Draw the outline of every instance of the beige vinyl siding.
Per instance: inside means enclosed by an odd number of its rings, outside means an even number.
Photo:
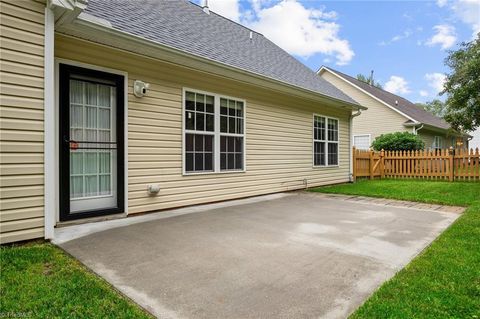
[[[35,238],[44,236],[43,138],[43,98],[44,22],[44,4],[33,0],[0,0],[0,95],[0,147],[1,151],[0,160],[0,242],[4,243]]]
[[[330,108],[311,101],[300,99],[166,63],[64,36],[57,34],[55,52],[57,57],[128,72],[128,213],[135,213],[277,192],[303,188],[305,178],[310,186],[349,181],[349,111]],[[182,91],[183,87],[231,96],[246,100],[246,172],[207,174],[182,176]],[[340,152],[340,167],[312,168],[313,112],[339,118]],[[132,84],[137,79],[151,83],[150,89],[144,98],[136,98],[132,93]],[[161,190],[157,196],[148,196],[146,189],[148,184],[159,183]]]
[[[441,138],[442,148],[449,148],[450,146],[454,146],[456,138],[451,136],[447,136],[447,134],[441,132],[428,130],[426,129],[422,129],[418,131],[418,135],[425,143],[425,148],[428,149],[432,148],[435,136],[440,136]]]
[[[375,99],[328,71],[325,71],[320,75],[326,80],[331,83],[360,104],[369,108],[367,109],[369,110],[363,111],[361,115],[353,119],[353,126],[352,130],[354,135],[371,134],[371,142],[378,136],[382,134],[400,131],[405,131],[412,132],[412,128],[408,128],[403,125],[408,119],[402,115],[388,107],[384,104]]]

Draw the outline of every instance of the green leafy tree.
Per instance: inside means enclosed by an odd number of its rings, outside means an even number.
[[[466,43],[462,43],[460,49],[456,51],[451,51],[445,61],[445,64],[451,69],[451,73],[447,74],[444,91],[441,94],[447,93],[447,110],[444,118],[451,124],[453,128],[462,131],[472,131],[480,126],[480,33],[478,33],[476,40]]]
[[[415,150],[419,150],[424,149],[425,143],[421,140],[419,136],[412,133],[406,132],[396,132],[394,133],[382,134],[375,139],[372,144],[372,148],[377,151],[383,150],[398,151]]]
[[[424,103],[416,103],[416,105],[421,107],[427,111],[437,116],[442,118],[445,116],[447,107],[445,103],[438,99],[434,99],[434,100]]]
[[[357,79],[361,81],[374,86],[378,88],[382,89],[382,85],[378,82],[375,81],[372,76],[368,77],[362,74],[358,74],[357,77]]]

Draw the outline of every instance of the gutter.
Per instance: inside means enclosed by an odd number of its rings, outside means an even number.
[[[414,125],[413,129],[414,127],[414,134],[417,135],[419,130],[423,129],[424,128],[424,124],[420,124],[422,125],[418,128],[417,129]]]
[[[353,118],[358,116],[361,115],[362,108],[358,108],[356,113],[351,114],[349,118],[349,123],[350,139],[349,158],[349,180],[350,182],[354,182],[353,177],[353,158],[352,154],[353,144],[353,128],[352,130],[353,124]]]
[[[157,43],[157,42],[133,35],[127,32],[118,30],[111,27],[106,23],[99,23],[98,19],[93,19],[88,16],[90,15],[82,14],[76,18],[75,23],[101,32],[105,32],[114,36],[128,40],[157,49],[178,55],[201,62],[239,73],[275,84],[279,84],[292,89],[326,99],[337,104],[339,103],[352,109],[367,109],[367,108],[356,103],[347,101],[314,91],[307,89],[279,80],[254,72],[215,61],[211,59],[192,54],[169,46]]]

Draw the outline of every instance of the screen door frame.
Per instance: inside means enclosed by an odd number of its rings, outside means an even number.
[[[124,132],[125,78],[123,75],[116,74],[60,63],[59,66],[59,211],[60,221],[64,221],[119,213],[123,213],[125,209],[124,194],[125,172],[124,151],[125,147]],[[117,199],[115,207],[98,209],[79,212],[71,213],[70,208],[70,146],[68,142],[70,139],[70,80],[74,76],[86,77],[99,79],[99,84],[102,80],[115,83],[116,91],[116,123],[111,123],[116,126],[116,134],[117,146],[116,156],[117,160],[116,167],[116,179]]]

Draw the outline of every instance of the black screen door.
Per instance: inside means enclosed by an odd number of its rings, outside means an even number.
[[[123,118],[124,104],[124,76],[61,64],[59,80],[59,114],[60,142],[59,158],[60,168],[60,220],[68,220],[124,212],[124,128]]]

